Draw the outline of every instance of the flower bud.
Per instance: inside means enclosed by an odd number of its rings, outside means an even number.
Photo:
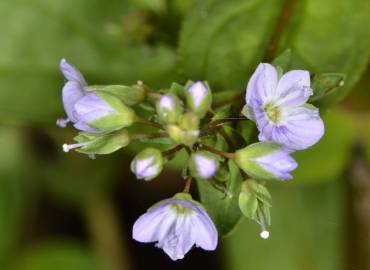
[[[109,154],[118,150],[123,147],[127,146],[129,144],[130,140],[128,132],[125,130],[121,130],[119,131],[107,134],[90,134],[85,132],[81,132],[73,139],[78,143],[74,144],[64,144],[63,147],[64,152],[68,152],[73,149],[76,149],[76,151],[90,155],[101,154]]]
[[[90,133],[107,132],[111,132],[132,125],[135,120],[135,112],[129,107],[121,102],[121,100],[110,94],[102,92],[92,92],[84,95],[74,106],[76,118],[78,119],[74,126],[79,129]]]
[[[163,166],[163,160],[161,152],[157,149],[153,148],[147,148],[136,155],[134,159],[131,164],[131,171],[135,174],[138,179],[142,179],[148,181],[154,178],[159,175],[162,170]]]
[[[216,156],[206,151],[199,151],[197,152],[192,154],[190,158],[189,165],[189,169],[192,176],[196,178],[207,179],[209,179],[215,176],[217,172],[219,166],[218,161]]]
[[[87,91],[102,92],[110,94],[117,97],[118,98],[124,103],[129,106],[132,106],[137,104],[143,101],[145,97],[146,93],[146,92],[142,85],[138,84],[132,86],[116,85],[97,85],[89,86],[85,88]]]
[[[290,156],[290,152],[282,147],[282,145],[274,142],[260,142],[248,146],[235,152],[234,160],[241,169],[253,178],[264,180],[279,180],[277,179],[285,180],[293,178],[290,172],[297,167],[296,161]]]
[[[207,112],[210,108],[212,103],[212,95],[210,90],[207,85],[200,81],[193,84],[187,89],[185,94],[187,106],[190,110],[196,113],[199,117],[203,117]]]
[[[156,108],[159,119],[162,123],[173,124],[177,122],[183,111],[183,108],[182,101],[174,95],[170,94],[165,94],[160,97],[156,105]]]
[[[178,143],[188,145],[186,146],[192,147],[194,143],[198,140],[199,134],[199,130],[184,130],[179,127],[180,126],[174,125],[169,125],[165,128],[170,138],[174,140],[174,141]]]
[[[199,126],[199,118],[195,113],[191,112],[187,112],[181,116],[179,120],[179,127],[184,130],[198,130]]]

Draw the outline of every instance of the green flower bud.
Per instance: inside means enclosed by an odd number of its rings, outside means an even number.
[[[172,124],[176,123],[183,112],[183,108],[182,101],[174,95],[172,94],[166,94],[161,96],[157,102],[156,107],[157,112],[159,119],[162,123],[168,124]]]
[[[92,134],[84,132],[80,132],[74,139],[77,143],[68,145],[69,144],[63,144],[63,150],[68,153],[70,150],[75,149],[79,152],[91,155],[98,154],[109,154],[118,150],[128,145],[130,141],[129,135],[126,130],[122,130],[107,134]]]
[[[126,105],[119,99],[117,97],[107,93],[101,92],[96,92],[96,95],[108,105],[105,109],[100,111],[98,110],[90,112],[90,108],[87,106],[86,110],[88,113],[82,116],[82,119],[86,119],[84,122],[89,126],[99,131],[105,132],[109,132],[123,128],[129,126],[133,124],[136,118],[135,111]],[[85,112],[82,104],[79,109],[79,111]],[[95,120],[89,121],[89,117]]]
[[[86,87],[86,90],[89,91],[101,92],[108,93],[119,98],[122,102],[129,106],[132,106],[137,104],[141,102],[145,99],[146,94],[146,90],[144,88],[141,84],[137,84],[132,86],[116,85],[95,85]]]
[[[199,126],[199,118],[195,113],[191,112],[187,112],[181,116],[179,120],[179,127],[184,130],[198,130]]]
[[[218,170],[219,164],[217,157],[211,153],[210,153],[206,151],[199,151],[197,152],[192,154],[189,161],[189,169],[192,176],[196,178],[207,179],[209,179],[215,176]]]
[[[169,125],[165,128],[170,138],[174,140],[174,141],[178,143],[188,145],[186,146],[192,147],[194,143],[198,140],[199,134],[199,130],[184,130],[179,127],[176,125]]]
[[[276,180],[280,179],[284,180],[292,178],[290,172],[296,168],[297,164],[294,159],[289,156],[290,152],[282,147],[280,144],[272,142],[262,142],[258,143],[252,144],[242,149],[235,151],[234,160],[239,167],[249,175],[254,178],[264,180]]]
[[[135,174],[138,179],[142,179],[148,181],[158,176],[163,168],[163,160],[161,152],[157,149],[153,148],[147,148],[136,155],[134,159],[131,164],[131,171]]]
[[[198,115],[199,117],[203,117],[207,112],[210,108],[212,103],[212,94],[208,86],[201,82],[197,82],[193,84],[186,90],[185,96],[186,98],[187,107]]]

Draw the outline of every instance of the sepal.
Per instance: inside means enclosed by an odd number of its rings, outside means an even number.
[[[138,179],[142,179],[146,181],[151,180],[156,177],[160,174],[163,168],[163,162],[164,164],[163,158],[161,153],[158,149],[152,148],[146,148],[137,154],[131,163],[131,171],[135,174]]]

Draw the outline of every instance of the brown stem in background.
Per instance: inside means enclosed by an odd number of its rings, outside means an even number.
[[[369,257],[370,251],[370,167],[365,155],[365,151],[363,145],[359,145],[353,150],[352,162],[347,174],[346,188],[347,194],[347,215],[345,219],[347,226],[346,256],[347,258],[346,265],[350,266],[354,269],[365,270],[370,269],[370,261]]]
[[[127,246],[126,240],[127,238],[122,236],[120,232],[121,227],[113,204],[108,197],[102,195],[94,196],[85,204],[83,211],[90,236],[91,243],[94,251],[99,258],[101,258],[104,264],[104,269],[115,270],[121,270],[123,269],[128,270],[132,269],[132,265]]]
[[[282,6],[282,11],[279,18],[278,18],[274,32],[269,43],[270,44],[266,51],[266,52],[263,58],[263,62],[271,62],[274,58],[276,54],[280,41],[283,35],[285,29],[287,25],[295,7],[298,1],[296,0],[286,0],[283,7]]]
[[[235,151],[235,149],[234,145],[232,141],[228,135],[223,127],[221,127],[217,130],[224,139],[228,146],[228,151],[233,151],[231,152]]]

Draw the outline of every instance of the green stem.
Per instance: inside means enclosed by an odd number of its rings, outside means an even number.
[[[140,140],[144,139],[159,138],[168,137],[167,133],[163,132],[162,133],[158,133],[144,134],[132,134],[131,136],[131,140]]]
[[[153,121],[148,120],[139,116],[136,117],[136,122],[142,124],[143,124],[154,127],[160,129],[164,130],[165,128],[160,124]]]
[[[189,175],[186,180],[185,186],[183,192],[188,193],[189,193],[192,181],[192,177],[193,176]]]
[[[180,144],[172,148],[164,151],[162,153],[163,156],[168,156],[173,154],[179,151],[184,148],[184,145]]]

